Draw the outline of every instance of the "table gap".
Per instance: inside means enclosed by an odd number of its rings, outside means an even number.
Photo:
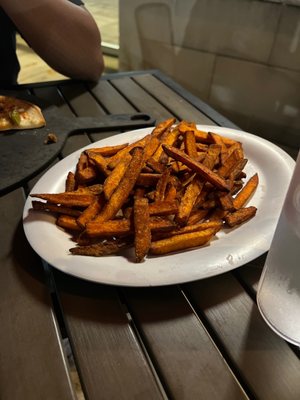
[[[64,319],[63,314],[58,295],[56,289],[55,281],[53,277],[52,269],[51,265],[42,259],[41,258],[41,263],[43,267],[45,278],[45,283],[49,292],[50,297],[52,306],[53,313],[56,320],[62,347],[64,352],[65,358],[70,376],[70,379],[74,387],[78,400],[85,400],[84,392],[82,387],[79,373],[77,368],[68,333]]]
[[[210,337],[212,342],[215,346],[215,347],[221,354],[236,380],[246,395],[250,399],[254,399],[255,397],[238,368],[235,364],[231,358],[222,342],[219,337],[217,332],[213,328],[205,314],[202,310],[198,309],[194,301],[193,300],[192,296],[189,296],[188,289],[186,291],[184,287],[181,287],[181,291],[183,295],[186,299],[194,313],[204,327]]]
[[[139,112],[140,111],[134,104],[123,92],[119,90],[117,86],[110,80],[109,81],[109,82],[116,91],[125,98],[128,103],[134,108],[136,112]]]
[[[131,78],[137,86],[138,86],[142,89],[152,98],[156,101],[163,107],[179,121],[181,120],[180,116],[178,114],[174,113],[174,111],[166,105],[156,97],[147,90],[147,88],[143,87],[134,77],[132,78]],[[172,89],[173,91],[173,88],[169,88]]]
[[[155,359],[155,357],[147,343],[147,341],[143,334],[141,329],[139,329],[138,325],[135,321],[130,311],[130,307],[126,301],[126,297],[120,288],[117,289],[119,298],[130,325],[136,337],[142,351],[147,361],[162,395],[165,400],[171,399],[172,397],[166,383],[165,383],[158,364]]]

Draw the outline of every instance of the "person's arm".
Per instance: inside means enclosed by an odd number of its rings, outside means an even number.
[[[14,23],[19,31],[27,42],[40,57],[55,70],[69,77],[94,81],[98,80],[104,69],[104,63],[101,48],[101,37],[97,26],[93,18],[85,8],[73,4],[67,0],[0,0],[0,5]]]

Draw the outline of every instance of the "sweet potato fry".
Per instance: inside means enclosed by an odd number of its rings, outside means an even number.
[[[67,215],[75,217],[79,217],[81,215],[81,211],[80,210],[71,208],[49,203],[47,202],[36,201],[32,201],[32,206],[34,210],[40,211],[44,211],[61,214]]]
[[[112,156],[121,150],[128,146],[128,142],[123,144],[112,146],[106,146],[98,148],[94,148],[94,146],[90,151],[89,149],[84,152],[88,155],[91,150],[94,153],[100,154],[104,157],[110,157]]]
[[[192,248],[198,247],[203,245],[207,243],[211,240],[215,233],[215,228],[210,228],[205,230],[173,236],[172,237],[152,242],[150,250],[151,254],[160,255]]]
[[[140,147],[134,147],[132,154],[132,158],[126,170],[124,175],[121,180],[119,185],[113,193],[99,214],[96,218],[98,222],[102,221],[106,221],[114,217],[121,208],[126,201],[130,192],[133,188],[139,175],[143,165],[143,149]]]
[[[109,174],[109,171],[107,167],[107,160],[99,153],[94,153],[93,151],[89,151],[88,154],[88,159],[95,165],[98,170],[106,176],[110,175]]]
[[[149,209],[150,215],[166,216],[167,215],[176,214],[178,211],[178,205],[177,201],[168,202],[166,201],[158,201],[160,202],[156,202],[149,204]]]
[[[119,239],[114,240],[106,241],[97,243],[89,245],[74,247],[69,250],[72,254],[77,255],[93,256],[96,257],[105,256],[119,253],[123,249],[128,248],[131,244],[127,240]]]
[[[87,155],[83,152],[82,152],[77,163],[76,168],[75,177],[76,183],[77,185],[89,183],[95,179],[96,177],[96,172],[94,168],[89,164],[89,161]]]
[[[120,219],[110,220],[104,222],[90,221],[86,226],[86,234],[91,237],[102,237],[125,236],[133,233],[132,225],[130,219],[124,219]]]
[[[104,204],[104,197],[100,195],[96,197],[94,201],[85,209],[77,219],[77,222],[80,227],[85,228],[86,224],[90,221],[94,219],[96,216],[101,210]]]
[[[116,189],[125,173],[126,170],[130,162],[132,157],[129,153],[126,153],[109,175],[108,175],[103,184],[103,191],[106,199],[108,200],[111,196],[115,189]]]
[[[255,191],[258,185],[259,179],[258,180],[258,175],[257,173],[252,176],[241,190],[236,196],[233,201],[234,207],[237,209],[243,207]]]
[[[219,196],[219,202],[222,209],[228,211],[233,212],[235,209],[234,202],[233,204],[233,199],[230,193],[228,195],[228,193]]]
[[[155,236],[155,240],[172,237],[173,236],[178,235],[195,232],[201,231],[212,228],[215,229],[215,233],[217,233],[223,226],[223,221],[210,221],[206,222],[198,223],[195,224],[187,225],[183,227],[178,227],[173,229],[166,232],[159,233]]]
[[[201,209],[197,209],[199,210],[193,210],[190,215],[187,222],[187,225],[192,225],[197,223],[203,220],[207,215],[209,211],[210,210]]]
[[[213,144],[208,147],[208,148],[202,163],[205,167],[211,170],[212,170],[219,161],[219,156],[221,152],[222,147],[220,145],[216,144]]]
[[[232,152],[223,163],[218,170],[218,174],[222,177],[224,178],[228,178],[230,174],[230,172],[239,160],[240,160],[239,154],[236,150]]]
[[[209,182],[213,185],[220,189],[229,191],[229,187],[225,180],[209,169],[200,163],[194,160],[184,153],[176,148],[171,146],[163,145],[164,150],[169,156],[174,158],[182,162],[195,172],[201,176],[201,177]]]
[[[176,119],[172,117],[159,123],[153,130],[151,134],[154,136],[159,137],[168,129],[176,122]]]
[[[164,151],[163,149],[163,145],[173,145],[176,141],[180,133],[178,129],[174,129],[170,131],[161,139],[161,143],[151,158],[152,159],[155,161],[160,161],[162,155]]]
[[[57,225],[67,230],[74,231],[81,231],[81,227],[77,224],[77,222],[76,218],[68,215],[61,215],[57,218],[56,223]]]
[[[177,222],[181,225],[185,225],[187,222],[194,205],[201,191],[203,186],[203,182],[198,176],[194,176],[193,180],[187,186],[183,196],[182,197],[178,208],[178,212],[176,216],[176,222]]]
[[[160,178],[157,183],[154,198],[155,201],[163,201],[164,199],[167,185],[170,175],[170,170],[168,167],[162,174]]]
[[[72,191],[76,190],[76,183],[75,174],[71,171],[70,171],[67,176],[65,186],[65,192]]]
[[[115,155],[110,158],[108,164],[108,168],[113,169],[115,168],[118,163],[123,157],[125,154],[130,152],[136,147],[143,148],[147,142],[148,138],[148,136],[145,136],[139,140],[132,143],[125,148],[116,153]]]
[[[226,223],[229,227],[234,227],[249,220],[250,219],[255,216],[257,209],[256,207],[252,206],[244,208],[241,208],[236,211],[232,213],[228,213],[224,218],[224,219]]]
[[[32,194],[29,196],[42,199],[48,201],[49,203],[58,204],[65,206],[74,207],[87,207],[94,201],[95,197],[93,194],[91,194],[81,193],[76,191],[74,192],[65,192],[54,194]]]
[[[151,239],[150,218],[148,200],[145,198],[135,197],[134,202],[133,213],[134,227],[134,237],[135,259],[136,262],[142,262],[144,258],[147,254],[149,250],[151,243]]]
[[[185,134],[184,138],[185,148],[185,152],[191,157],[195,159],[197,159],[198,155],[196,144],[195,136],[193,131],[187,131]]]
[[[137,179],[137,185],[145,187],[151,187],[156,186],[156,185],[158,181],[161,177],[161,174],[151,173],[140,173]]]

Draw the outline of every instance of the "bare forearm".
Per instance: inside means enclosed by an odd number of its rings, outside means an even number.
[[[103,58],[101,50],[101,40],[100,33],[93,19],[85,9],[77,6],[65,0],[0,0],[0,5],[13,21],[20,32],[33,49],[51,66],[58,71],[70,77],[84,79],[97,80],[103,71]]]

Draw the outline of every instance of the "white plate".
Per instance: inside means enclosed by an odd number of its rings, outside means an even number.
[[[181,283],[200,279],[223,273],[243,265],[264,253],[269,249],[295,163],[293,159],[278,147],[263,139],[245,132],[221,127],[199,125],[198,129],[215,132],[242,142],[246,156],[249,160],[245,169],[248,177],[258,172],[260,183],[249,204],[257,207],[258,211],[255,217],[238,228],[227,231],[220,231],[210,245],[200,248],[163,256],[147,258],[143,263],[137,264],[122,255],[103,257],[76,256],[69,253],[69,247],[75,247],[69,236],[55,225],[53,216],[43,213],[30,211],[32,198],[28,197],[24,208],[23,219],[24,229],[28,240],[35,251],[47,262],[63,272],[85,279],[101,283],[128,286],[155,286]],[[34,187],[31,193],[41,193],[60,192],[64,190],[64,184],[68,171],[73,171],[82,149],[70,155],[58,163],[43,175]],[[87,146],[87,148],[131,142],[151,132],[152,128],[146,128],[113,136]]]

